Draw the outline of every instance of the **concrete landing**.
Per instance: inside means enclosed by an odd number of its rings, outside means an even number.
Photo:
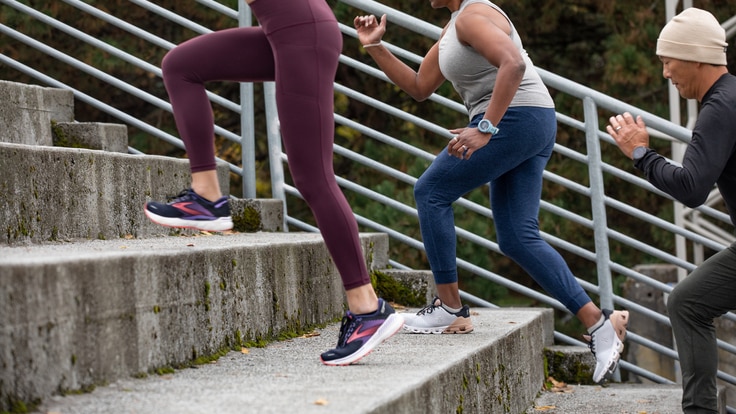
[[[571,385],[563,392],[543,392],[529,411],[525,414],[589,414],[593,413],[604,414],[682,414],[680,402],[682,394],[681,385],[655,385],[614,383],[605,386],[581,385]]]

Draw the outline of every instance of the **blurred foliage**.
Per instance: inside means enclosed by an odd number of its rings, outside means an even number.
[[[654,53],[657,36],[665,21],[664,0],[603,2],[598,0],[498,0],[499,4],[512,19],[532,60],[539,67],[668,119],[667,81],[662,77],[660,64]],[[176,128],[166,105],[147,103],[69,65],[57,61],[6,35],[0,35],[0,49],[3,54],[175,136]],[[160,76],[52,28],[5,5],[0,5],[0,22],[165,101],[167,96]],[[20,1],[99,40],[115,46],[157,68],[168,49],[139,38],[61,2],[29,0]],[[386,104],[449,129],[466,125],[467,116],[431,101],[417,102],[393,86],[345,65],[339,65],[336,82]],[[335,112],[346,118],[434,154],[444,149],[446,138],[336,92]],[[430,165],[426,159],[407,154],[345,126],[336,125],[335,143],[416,178]],[[92,1],[86,2],[175,45],[199,34],[125,0]],[[415,207],[411,185],[360,166],[340,156],[335,156],[335,173],[394,200]],[[539,287],[514,263],[501,254],[461,240],[457,245],[458,256],[471,264],[510,278],[535,290]],[[421,239],[417,219],[347,190],[346,195],[355,212],[411,237]],[[606,174],[606,195],[672,221],[672,203]],[[606,219],[610,227],[643,242],[672,252],[674,243],[672,236],[609,207]],[[255,114],[257,197],[271,197],[262,90],[261,84],[255,84]],[[540,228],[553,237],[595,251],[593,231],[542,209],[540,216]],[[194,1],[158,0],[154,3],[212,30],[235,27],[238,23]],[[497,285],[461,270],[461,287],[495,303],[537,305]],[[542,197],[547,202],[592,220],[589,198],[547,180]],[[442,28],[449,19],[449,11],[411,0],[385,0],[385,4]],[[130,146],[146,153],[185,157],[184,151],[129,125]],[[385,40],[422,56],[434,42],[389,22]],[[495,232],[492,220],[457,206],[455,224],[478,236],[495,243]],[[554,153],[548,171],[584,186],[589,182],[587,168],[578,162]],[[392,240],[390,258],[413,268],[429,268],[423,253]],[[595,282],[597,275],[596,263],[567,252],[554,243],[579,278]],[[631,266],[656,260],[615,241],[611,243],[611,259]],[[585,136],[581,131],[559,124],[558,143],[586,154]],[[580,100],[551,89],[558,111],[578,120],[583,118]],[[735,3],[715,0],[696,0],[693,5],[711,10],[721,22],[736,14]],[[77,99],[76,116],[78,121],[121,122],[92,106]],[[217,125],[240,135],[240,116],[215,104],[213,108]],[[346,56],[376,67],[354,38],[345,35],[343,52]],[[603,145],[603,161],[632,172],[631,162],[613,146]],[[240,146],[217,136],[218,156],[240,165]],[[239,86],[232,82],[214,82],[207,86],[211,92],[238,103]],[[336,0],[328,0],[340,22],[351,27],[354,16],[364,13]],[[308,206],[292,196],[288,201],[289,214],[314,225]],[[0,79],[39,84],[36,80],[2,64]],[[471,192],[466,198],[484,206],[489,206],[487,186]],[[459,99],[447,81],[436,93],[452,100]],[[240,178],[232,175],[231,194],[242,195]],[[665,155],[669,153],[669,143],[655,140],[652,145]],[[601,126],[613,114],[600,111]],[[237,0],[222,0],[223,4],[236,9]],[[733,47],[729,52],[730,67],[736,58]]]

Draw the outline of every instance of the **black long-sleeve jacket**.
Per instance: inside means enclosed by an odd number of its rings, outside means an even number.
[[[689,207],[696,207],[703,204],[715,184],[718,188],[728,208],[732,223],[736,225],[736,76],[725,74],[714,83],[702,99],[700,111],[692,133],[692,139],[687,147],[681,167],[673,164],[653,150],[648,150],[645,156],[636,162],[635,166],[644,172],[649,182]]]

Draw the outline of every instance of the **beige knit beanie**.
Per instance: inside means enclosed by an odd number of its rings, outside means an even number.
[[[664,26],[657,41],[656,55],[660,56],[690,61],[720,65],[727,65],[726,52],[727,45],[725,31],[714,16],[707,11],[692,7],[684,10]]]

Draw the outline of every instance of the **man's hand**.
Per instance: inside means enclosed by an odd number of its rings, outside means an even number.
[[[646,130],[646,126],[641,116],[637,116],[636,121],[630,113],[626,112],[622,115],[617,115],[609,118],[609,124],[606,128],[607,132],[613,137],[620,150],[628,157],[633,159],[632,153],[635,148],[640,146],[649,147],[649,136]]]

